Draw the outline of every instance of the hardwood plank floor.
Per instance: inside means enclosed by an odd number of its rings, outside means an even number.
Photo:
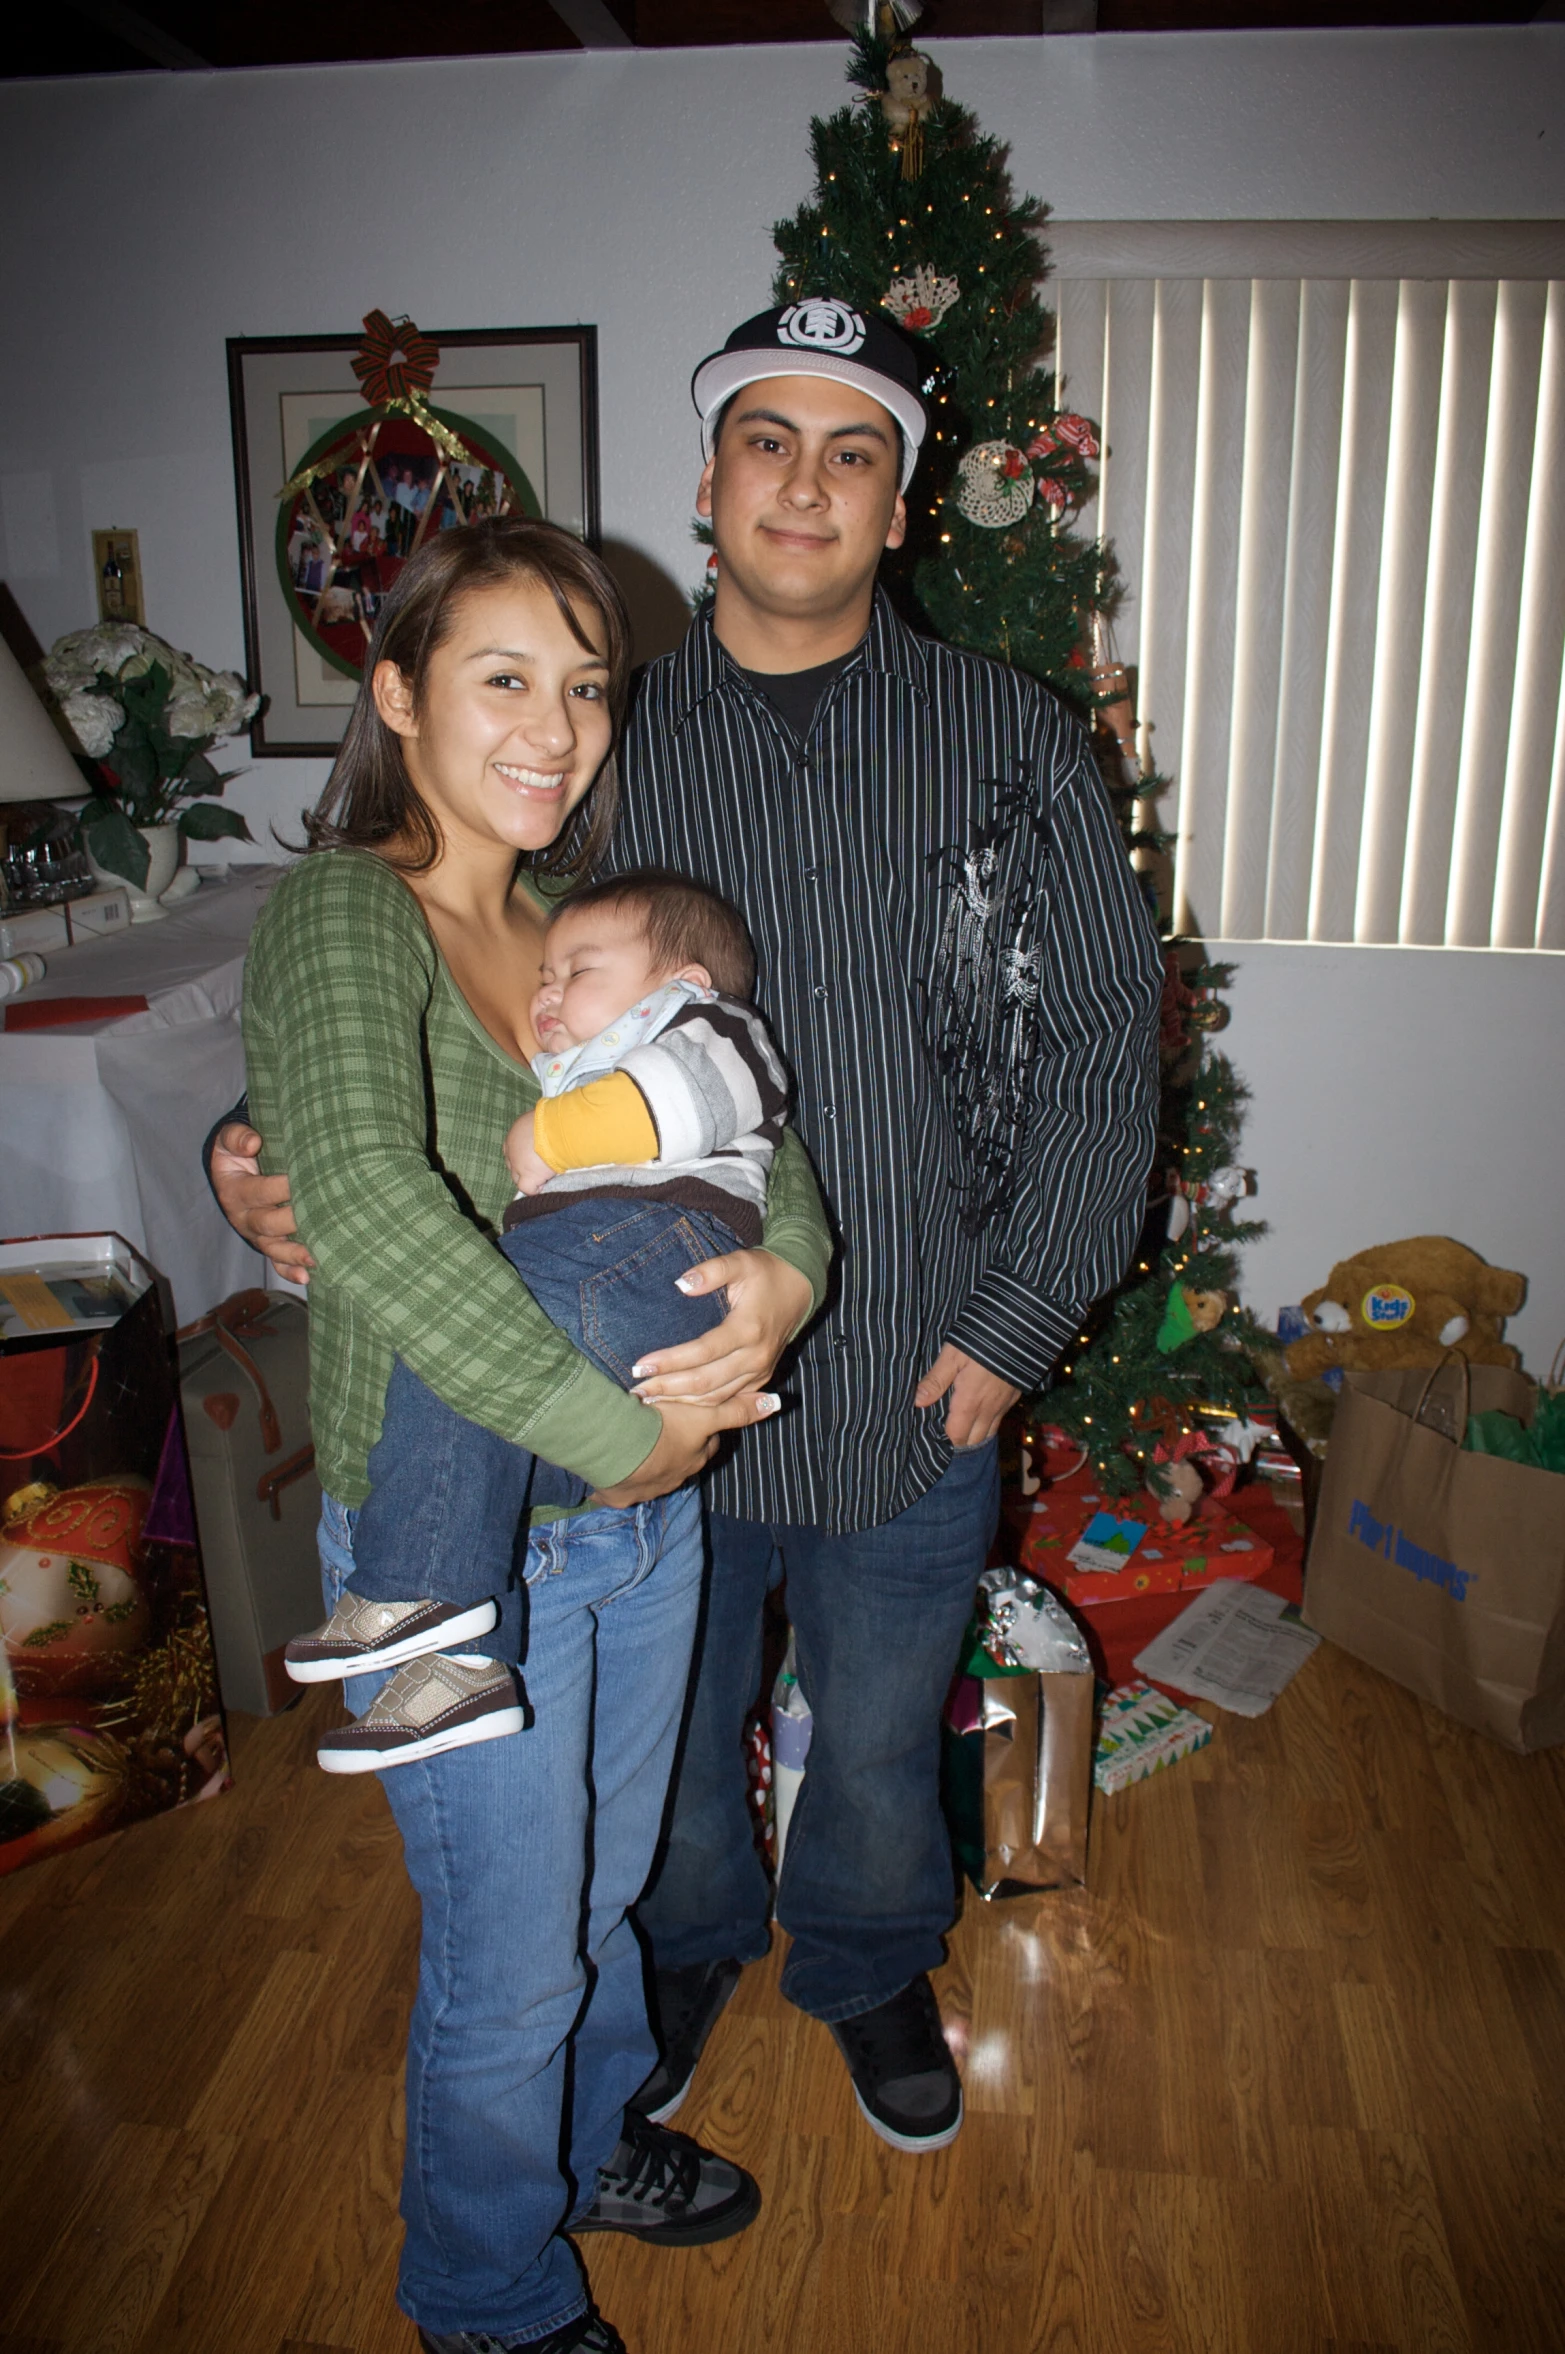
[[[1088,1889],[985,1908],[970,1897],[937,1988],[967,2085],[967,2125],[952,2149],[918,2161],[890,2151],[864,2128],[830,2037],[780,2000],[777,1956],[747,1972],[679,2122],[754,2168],[767,2204],[751,2232],[718,2248],[672,2254],[602,2237],[587,2243],[596,2294],[640,2354],[1382,2354],[1560,2354],[1565,2334],[1565,1752],[1518,1760],[1451,1724],[1327,1647],[1266,1717],[1220,1717],[1210,1748],[1097,1810]],[[416,1957],[416,1918],[379,1786],[320,1776],[310,1754],[333,1701],[318,1694],[283,1719],[234,1721],[237,1787],[230,1796],[0,1880],[0,2354],[411,2354],[415,2337],[394,2303],[401,2049]]]

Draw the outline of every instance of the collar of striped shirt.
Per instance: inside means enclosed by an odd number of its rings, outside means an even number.
[[[720,688],[734,683],[751,692],[740,668],[716,637],[710,603],[697,615],[673,659],[672,724],[676,730],[682,727],[699,704]],[[930,694],[926,645],[899,619],[882,590],[876,589],[869,629],[847,668],[861,667],[898,676],[927,701]]]

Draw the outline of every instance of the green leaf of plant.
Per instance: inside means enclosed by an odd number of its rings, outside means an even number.
[[[107,871],[123,877],[139,890],[145,885],[150,862],[149,847],[118,805],[106,799],[83,808],[80,820],[95,862]]]
[[[125,795],[138,799],[152,793],[159,779],[159,762],[145,729],[128,721],[115,740],[112,753],[114,771]]]
[[[254,839],[242,814],[211,801],[198,801],[188,805],[181,811],[178,821],[179,831],[186,839],[207,840],[229,837],[250,841]]]
[[[150,725],[160,720],[167,701],[171,681],[169,672],[160,662],[154,662],[142,677],[119,683],[118,690],[126,710]]]
[[[207,757],[204,749],[198,749],[187,762],[181,776],[181,782],[186,785],[221,794],[225,780],[222,774],[218,772]]]

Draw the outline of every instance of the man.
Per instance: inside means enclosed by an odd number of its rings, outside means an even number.
[[[916,353],[893,329],[820,299],[752,318],[695,372],[706,462],[697,500],[717,546],[716,596],[677,652],[649,665],[626,738],[615,866],[663,864],[701,879],[741,909],[759,954],[756,997],[792,1071],[795,1113],[839,1229],[836,1296],[783,1370],[791,1406],[708,1476],[711,1581],[665,1858],[640,1911],[653,1946],[662,2059],[640,2100],[657,2121],[673,2116],[744,1965],[768,1950],[770,1897],[747,1810],[741,1727],[760,1683],[762,1598],[781,1574],[815,1731],[775,1906],[792,1941],[782,1991],[835,2035],[867,2122],[899,2150],[934,2150],[960,2130],[961,2090],[929,1980],[953,1913],[953,1873],[938,1801],[939,1715],[999,1509],[994,1435],[1008,1407],[1045,1378],[1088,1305],[1116,1282],[1134,1241],[1152,1149],[1160,959],[1082,728],[1027,677],[912,635],[875,585],[879,556],[905,537],[905,494],[927,424]],[[699,1392],[699,1345],[648,1359],[640,1393],[653,1401]]]

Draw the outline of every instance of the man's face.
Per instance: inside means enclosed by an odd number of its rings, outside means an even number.
[[[900,489],[898,428],[886,409],[869,396],[826,377],[777,376],[742,388],[724,420],[716,453],[702,475],[696,508],[712,523],[718,559],[719,629],[725,596],[733,592],[756,614],[827,617],[849,607],[870,588],[882,550],[901,545],[907,524]]]

